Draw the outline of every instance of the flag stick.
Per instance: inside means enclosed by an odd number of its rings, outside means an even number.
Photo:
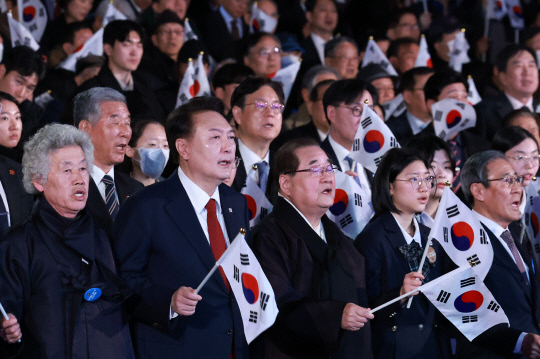
[[[421,291],[421,287],[419,287],[394,299],[379,306],[375,308],[370,311],[371,314],[390,305],[415,293]]]
[[[9,318],[1,303],[0,304],[0,311],[2,314],[2,315],[7,322],[9,320]],[[21,341],[19,338],[18,342],[20,343]]]
[[[424,13],[427,13],[428,11],[427,0],[423,0],[423,7]]]
[[[515,43],[518,44],[519,42],[519,29],[515,29]]]

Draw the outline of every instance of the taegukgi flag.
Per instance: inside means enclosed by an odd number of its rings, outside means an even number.
[[[371,191],[360,187],[352,177],[340,171],[335,171],[335,178],[336,186],[334,203],[326,213],[330,220],[337,224],[344,234],[350,238],[355,239],[361,232],[372,217],[374,212],[371,201]]]
[[[493,259],[493,249],[489,241],[489,237],[478,219],[466,205],[453,193],[448,185],[444,190],[432,228],[428,238],[437,240],[455,264],[459,266],[465,266],[474,265],[474,269],[482,281],[485,278],[491,267]]]
[[[384,107],[385,113],[385,120],[387,120],[391,117],[394,116],[396,117],[401,115],[406,109],[406,104],[405,102],[402,94],[399,94],[393,99],[382,104],[383,109]]]
[[[482,101],[482,99],[477,89],[474,81],[472,77],[469,74],[468,79],[468,84],[469,88],[468,95],[468,102],[473,106],[477,104]]]
[[[244,330],[246,339],[249,344],[261,333],[271,326],[275,321],[279,310],[278,310],[273,289],[261,267],[256,257],[246,242],[243,235],[239,233],[219,261],[227,277],[239,307],[243,321]]]
[[[17,0],[18,14],[18,19],[19,23],[23,25],[32,35],[35,40],[39,42],[44,32],[48,21],[47,12],[43,3],[39,0]]]
[[[257,184],[254,179],[254,176],[257,170],[251,169],[250,172],[246,178],[246,186],[242,188],[241,193],[245,196],[247,201],[250,218],[250,227],[252,228],[256,225],[266,216],[272,212],[273,206],[266,197],[265,194]]]
[[[194,84],[195,88],[195,97],[204,96],[211,96],[211,90],[208,78],[206,74],[206,70],[204,66],[203,58],[204,52],[200,52],[198,56],[197,65],[196,63],[195,70]]]
[[[471,47],[465,37],[465,31],[463,28],[456,36],[454,40],[449,41],[450,57],[449,63],[448,65],[457,72],[461,74],[462,70],[463,64],[471,62],[468,56],[468,52]]]
[[[195,70],[192,59],[189,59],[188,67],[181,82],[177,98],[177,102],[175,108],[177,108],[188,101],[190,99],[196,96],[199,90],[200,85],[195,85]]]
[[[510,21],[512,27],[516,29],[524,29],[525,25],[522,6],[521,5],[520,0],[505,0],[508,14]]]
[[[189,23],[189,19],[187,18],[185,18],[184,23],[184,41],[186,42],[190,40],[198,40],[198,37],[194,32],[191,27]]]
[[[67,70],[75,72],[76,70],[76,65],[78,60],[87,56],[91,55],[102,56],[103,52],[103,35],[104,29],[102,27],[87,40],[82,47],[78,49],[73,53],[68,56],[63,62],[58,65],[58,68],[63,68]]]
[[[116,20],[125,20],[128,18],[120,11],[110,2],[107,6],[107,9],[102,22],[102,27],[104,27],[110,22]]]
[[[474,127],[476,124],[476,113],[474,109],[471,105],[464,102],[449,98],[440,101],[432,105],[433,123],[435,134],[445,141],[451,138],[459,132],[465,129]]]
[[[540,259],[540,180],[534,178],[529,185],[525,189],[526,201],[525,212],[523,218],[525,231],[534,248],[534,250],[537,260]],[[524,234],[520,234],[520,243]]]
[[[266,76],[270,78],[275,82],[280,82],[282,85],[285,97],[285,104],[286,104],[300,68],[302,62],[298,61],[291,64],[284,68],[282,68],[273,74]]]
[[[498,303],[489,290],[484,284],[475,271],[475,267],[470,267],[456,275],[448,277],[444,276],[438,278],[433,281],[428,283],[429,287],[420,290],[448,320],[470,341],[488,329],[499,324],[505,324],[509,325],[509,321],[503,309]]]
[[[250,33],[265,32],[271,33],[275,30],[278,21],[272,17],[262,10],[257,7],[257,1],[253,3],[251,18],[250,23]]]
[[[12,47],[20,46],[22,45],[27,46],[31,48],[36,52],[39,48],[38,44],[31,34],[26,28],[13,18],[11,12],[8,12],[7,16],[8,18],[8,22],[10,31]]]
[[[417,57],[415,61],[414,67],[426,67],[433,68],[433,65],[431,57],[428,48],[427,42],[425,38],[425,35],[422,34],[420,41],[419,51]]]
[[[351,152],[350,157],[372,172],[375,173],[380,162],[385,153],[392,148],[400,146],[392,132],[380,117],[368,105],[364,105],[361,120],[356,133]]]
[[[388,59],[382,51],[374,40],[371,37],[368,42],[363,60],[361,67],[364,67],[371,63],[374,63],[379,65],[389,74],[393,76],[398,76],[398,74],[391,64]]]
[[[504,0],[488,0],[487,15],[488,19],[491,19],[500,20],[505,16],[507,15],[507,9],[506,4]]]

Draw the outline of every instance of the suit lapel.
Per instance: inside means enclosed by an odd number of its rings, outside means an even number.
[[[230,195],[226,191],[222,190],[222,184],[218,188],[220,195],[221,207],[225,223],[228,236],[231,243],[239,233],[241,227],[241,223],[239,223],[238,218],[242,218],[243,214],[241,207],[239,202],[233,200]],[[243,228],[246,230],[249,228]]]
[[[405,273],[409,273],[411,271],[408,263],[405,259],[401,254],[399,247],[403,246],[406,242],[400,229],[397,223],[390,212],[386,213],[382,217],[385,236],[388,241],[401,260],[399,261]]]
[[[322,142],[320,146],[327,154],[330,158],[334,165],[336,165],[341,172],[342,170],[339,160],[338,159],[329,141],[329,136],[327,136],[327,138]]]
[[[0,182],[1,182],[7,197],[6,199],[8,203],[9,209],[9,213],[12,225],[14,223],[14,219],[20,214],[21,210],[21,205],[20,200],[22,195],[16,174],[13,172],[13,176],[10,172],[15,170],[6,165],[5,161],[2,159],[0,163]]]

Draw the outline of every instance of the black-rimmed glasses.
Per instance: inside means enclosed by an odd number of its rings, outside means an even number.
[[[495,179],[488,179],[488,182],[495,181],[503,181],[506,183],[507,187],[513,187],[515,183],[522,184],[523,184],[524,178],[524,176],[508,176],[504,177]]]
[[[292,171],[285,172],[284,174],[288,174],[302,172],[310,172],[314,175],[320,176],[327,172],[334,173],[337,169],[338,167],[334,165],[328,165],[322,166],[324,165],[320,165],[307,169]]]

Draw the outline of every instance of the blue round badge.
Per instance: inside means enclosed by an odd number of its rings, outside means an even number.
[[[85,300],[91,302],[96,300],[99,299],[102,294],[102,293],[101,289],[97,288],[91,288],[85,292],[84,297]]]

